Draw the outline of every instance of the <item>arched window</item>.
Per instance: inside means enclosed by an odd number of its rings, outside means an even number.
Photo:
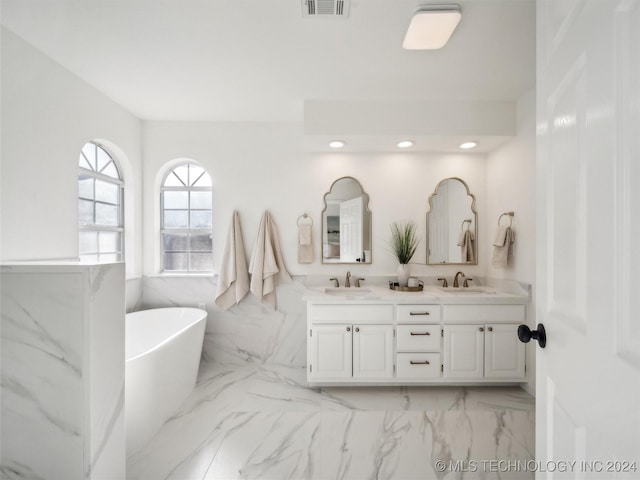
[[[80,259],[99,262],[124,261],[124,216],[123,199],[124,183],[115,161],[105,149],[96,143],[87,143],[82,149],[79,159],[79,241]]]
[[[211,272],[213,268],[212,243],[212,184],[210,175],[196,163],[189,162],[177,166],[168,172],[162,183],[161,190],[161,240],[162,270],[174,272]]]

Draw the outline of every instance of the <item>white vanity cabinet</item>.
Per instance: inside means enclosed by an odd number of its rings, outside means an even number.
[[[517,338],[517,326],[524,321],[524,305],[452,305],[444,307],[443,326],[443,378],[453,378],[463,380],[483,379],[501,381],[514,381],[523,380],[525,375],[525,346]]]
[[[475,304],[442,296],[437,304],[431,296],[430,303],[405,303],[384,298],[372,302],[322,298],[318,301],[309,301],[307,309],[308,333],[307,364],[307,380],[314,385],[393,385],[484,384],[515,383],[525,381],[525,347],[517,338],[517,326],[525,321],[525,303],[508,303],[510,299],[501,304],[497,295],[494,302]]]
[[[365,305],[308,305],[308,378],[309,382],[328,383],[337,383],[367,381],[374,382],[394,378],[394,340],[393,305]]]

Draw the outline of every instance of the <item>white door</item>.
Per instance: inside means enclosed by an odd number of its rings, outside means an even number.
[[[638,292],[640,221],[640,2],[636,0],[538,0],[537,5],[537,170],[538,174],[537,207],[537,281],[536,306],[537,320],[546,327],[547,347],[536,347],[536,458],[541,461],[578,460],[577,469],[566,476],[589,479],[594,468],[600,478],[640,478],[640,296]],[[538,478],[559,478],[560,473],[538,472]],[[636,472],[619,470],[634,466],[623,462],[635,462]]]
[[[489,324],[485,326],[485,335],[484,340],[485,344],[484,371],[485,378],[498,378],[502,379],[509,378],[524,378],[525,370],[525,345],[518,340],[517,333],[518,324]]]
[[[483,377],[484,370],[483,366],[484,362],[484,325],[444,325],[443,330],[443,374],[445,378],[461,378],[470,379]]]
[[[310,381],[314,381],[322,379],[343,379],[352,377],[352,329],[351,325],[317,325],[313,324],[310,330],[311,351],[308,377]]]
[[[340,260],[344,262],[355,262],[363,256],[363,218],[364,204],[363,197],[360,196],[353,199],[341,202],[340,207]]]
[[[360,379],[368,378],[369,379],[393,378],[393,325],[354,325],[353,344],[353,377]]]

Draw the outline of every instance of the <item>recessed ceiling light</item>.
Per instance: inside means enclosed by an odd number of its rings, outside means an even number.
[[[414,145],[414,142],[410,140],[405,140],[398,142],[397,145],[400,148],[408,148]]]
[[[340,140],[334,140],[329,143],[329,147],[337,149],[342,148],[345,146],[345,142]]]
[[[429,50],[442,48],[447,42],[461,19],[461,13],[459,5],[433,5],[431,6],[422,6],[414,13],[409,26],[402,45],[404,49],[413,50]]]
[[[460,145],[459,147],[462,149],[471,149],[476,147],[477,146],[477,142],[473,141],[468,141],[470,142],[465,142]]]

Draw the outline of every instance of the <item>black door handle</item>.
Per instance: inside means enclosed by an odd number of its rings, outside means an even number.
[[[527,325],[519,325],[518,330],[518,337],[520,341],[524,343],[528,343],[532,339],[537,340],[541,348],[545,348],[546,344],[546,332],[543,324],[539,323],[537,326],[537,329],[532,331]]]

